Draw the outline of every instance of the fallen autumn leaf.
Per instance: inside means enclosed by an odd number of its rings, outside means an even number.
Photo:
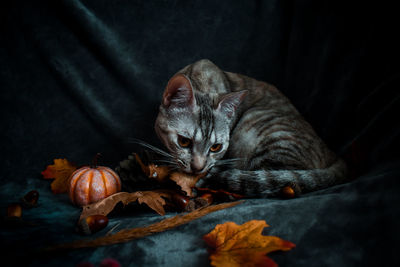
[[[98,202],[84,206],[79,220],[87,217],[91,215],[97,215],[97,214],[105,216],[110,213],[119,202],[121,202],[125,205],[138,200],[139,204],[144,203],[161,215],[165,215],[165,211],[163,207],[166,203],[163,197],[170,197],[170,193],[166,191],[138,191],[133,193],[123,192],[117,193],[110,196]]]
[[[69,186],[68,181],[70,177],[70,176],[77,168],[74,164],[70,162],[66,159],[54,159],[54,164],[52,165],[48,165],[46,169],[42,172],[41,173],[44,179],[55,179],[51,184],[51,189],[54,194],[63,193],[69,192],[68,191]]]
[[[296,246],[294,244],[275,236],[265,236],[261,234],[264,228],[268,226],[265,221],[257,220],[251,220],[241,225],[231,222],[217,225],[211,232],[203,237],[206,242],[211,248],[211,256],[210,254],[211,265],[220,267],[225,266],[235,267],[236,266],[264,266],[272,267],[277,265],[273,260],[265,255],[270,252],[280,250],[286,251]]]

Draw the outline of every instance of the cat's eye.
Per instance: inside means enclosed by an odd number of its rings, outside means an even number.
[[[210,147],[210,151],[213,152],[217,152],[221,150],[222,148],[222,144],[214,144],[214,145]]]
[[[186,148],[190,147],[192,143],[191,139],[184,137],[180,135],[178,135],[178,143],[181,147]]]

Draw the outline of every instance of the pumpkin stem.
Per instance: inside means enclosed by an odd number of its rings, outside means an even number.
[[[102,155],[101,153],[97,153],[94,157],[92,161],[92,163],[90,167],[93,168],[97,168],[98,160]]]

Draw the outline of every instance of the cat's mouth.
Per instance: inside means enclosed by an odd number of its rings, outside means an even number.
[[[186,164],[185,163],[185,162],[179,159],[177,159],[177,163],[180,170],[181,171],[189,175],[201,176],[205,176],[208,173],[209,169],[208,167],[204,167],[203,169],[199,170],[193,170],[190,165]]]
[[[196,172],[191,171],[187,172],[183,170],[183,172],[189,176],[195,177],[197,178],[201,178],[205,177],[208,173],[208,171]]]
[[[189,169],[190,170],[184,169],[180,169],[180,171],[190,176],[205,176],[207,173],[207,171],[196,172]]]
[[[203,176],[207,174],[208,170],[204,170],[200,171],[192,171],[191,174],[194,175],[199,176]]]
[[[208,173],[208,169],[206,169],[199,171],[195,171],[190,168],[183,168],[179,169],[183,172],[184,172],[189,175],[199,176],[203,175],[203,176],[207,174]]]

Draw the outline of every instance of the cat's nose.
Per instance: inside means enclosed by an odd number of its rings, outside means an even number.
[[[206,159],[204,157],[198,156],[194,156],[192,159],[191,164],[191,168],[192,172],[197,173],[199,173],[203,171],[205,167],[206,163]]]

